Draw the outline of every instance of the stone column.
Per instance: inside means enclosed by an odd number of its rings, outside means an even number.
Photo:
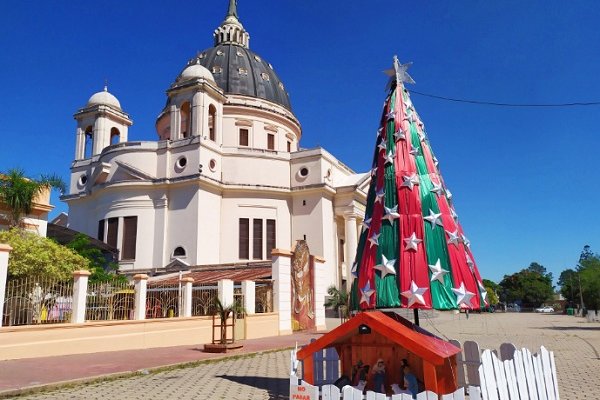
[[[315,285],[314,289],[315,303],[315,319],[316,329],[319,330],[326,329],[325,309],[324,302],[325,302],[327,277],[325,261],[322,257],[314,256],[314,279]]]
[[[2,319],[4,307],[5,295],[6,286],[7,280],[8,264],[9,254],[12,249],[9,245],[0,243],[0,329],[2,326]]]
[[[227,307],[234,304],[234,281],[227,279],[222,280],[218,281],[218,297],[223,307]]]
[[[291,287],[291,258],[294,253],[280,249],[273,249],[271,253],[272,255],[272,277],[274,282],[273,287],[274,312],[279,313],[279,334],[292,334]]]
[[[242,285],[242,294],[244,299],[244,303],[243,305],[247,314],[255,314],[256,310],[255,309],[255,294],[256,286],[254,281],[243,281],[241,285]]]
[[[182,295],[183,298],[182,303],[182,310],[180,310],[180,317],[192,317],[192,297],[193,285],[194,279],[190,277],[181,279],[183,292]]]
[[[170,140],[176,140],[180,138],[180,131],[181,125],[180,112],[179,108],[175,105],[171,105],[170,112]]]
[[[85,136],[84,131],[82,127],[78,126],[77,129],[76,133],[75,160],[79,160],[84,159],[85,145]]]
[[[136,274],[133,278],[135,285],[135,295],[134,316],[134,320],[144,320],[146,313],[146,308],[147,286],[148,275],[144,274]]]
[[[73,299],[72,308],[71,323],[84,323],[85,321],[86,304],[88,284],[88,279],[91,274],[88,270],[79,270],[73,272],[74,283],[73,288]]]
[[[357,217],[355,214],[344,214],[345,228],[345,254],[346,272],[346,276],[347,288],[351,287],[353,279],[354,278],[351,271],[353,266],[357,248],[357,223],[356,225]]]

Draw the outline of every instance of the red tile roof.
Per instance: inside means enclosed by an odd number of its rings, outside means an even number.
[[[182,271],[182,278],[194,278],[194,285],[203,284],[217,284],[218,280],[227,279],[233,280],[236,283],[246,280],[254,281],[270,279],[272,274],[272,267],[240,267],[236,268],[228,268],[186,271]],[[148,281],[148,286],[153,286],[158,284],[163,285],[179,285],[179,273],[173,273],[168,275],[153,277]]]

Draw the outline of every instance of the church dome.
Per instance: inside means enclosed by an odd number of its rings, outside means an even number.
[[[211,72],[217,85],[227,94],[239,94],[264,99],[282,106],[291,111],[290,99],[283,84],[271,65],[261,57],[240,43],[230,42],[223,42],[198,54],[188,62],[186,70],[199,63]]]
[[[183,81],[188,80],[200,78],[206,79],[214,82],[214,77],[208,69],[203,66],[199,64],[193,64],[188,66],[183,70],[178,79]]]
[[[106,105],[114,107],[121,110],[121,106],[119,100],[107,90],[107,87],[105,86],[103,91],[96,93],[90,97],[87,103],[87,106],[102,105]]]

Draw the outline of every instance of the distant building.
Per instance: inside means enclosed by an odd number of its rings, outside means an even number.
[[[22,224],[26,230],[39,234],[41,236],[45,237],[47,232],[48,216],[49,212],[55,207],[50,204],[50,199],[51,189],[45,189],[34,199],[31,213],[23,217]],[[10,225],[10,211],[7,205],[0,200],[0,230],[6,230]]]
[[[164,270],[176,260],[178,265],[212,265],[269,261],[272,248],[292,249],[296,240],[306,239],[311,252],[324,258],[329,284],[342,284],[349,272],[364,211],[370,174],[357,174],[323,148],[305,149],[300,148],[301,126],[293,112],[286,87],[266,60],[249,49],[249,35],[238,19],[235,2],[231,2],[227,16],[214,33],[214,45],[191,58],[167,90],[167,103],[156,120],[157,140],[149,142],[130,141],[128,131],[133,122],[120,103],[107,89],[93,95],[85,106],[74,115],[77,125],[75,159],[72,164],[69,193],[61,198],[69,204],[69,228],[83,232],[119,249],[121,273],[129,274]]]

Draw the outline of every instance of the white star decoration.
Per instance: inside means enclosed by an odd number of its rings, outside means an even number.
[[[444,227],[441,218],[442,213],[434,213],[434,211],[430,209],[429,212],[430,212],[429,216],[424,217],[424,220],[426,220],[431,224],[431,228],[434,229],[436,225]]]
[[[431,282],[437,280],[442,284],[444,284],[444,275],[448,273],[449,271],[442,269],[440,260],[439,257],[435,264],[429,266],[430,269],[432,274],[431,277]]]
[[[371,171],[371,175],[373,178],[376,174],[377,170],[377,166],[375,166]]]
[[[405,140],[406,138],[406,134],[400,127],[398,131],[394,133],[394,139],[397,143],[398,140]]]
[[[380,127],[377,131],[377,132],[376,136],[379,137],[383,131],[383,127]]]
[[[411,283],[410,289],[405,291],[401,293],[408,301],[408,307],[411,307],[414,303],[418,303],[422,305],[426,305],[425,299],[424,299],[423,295],[428,288],[419,288],[413,280]]]
[[[458,220],[458,216],[453,208],[451,210],[451,215],[456,222]]]
[[[385,140],[382,140],[377,147],[379,148],[379,151],[382,151],[383,149],[384,153],[387,149],[387,146]]]
[[[452,194],[447,188],[446,191],[446,196],[449,201],[452,197]]]
[[[393,165],[394,163],[395,153],[392,151],[388,153],[387,154],[385,158],[385,163],[388,164],[388,163]]]
[[[398,205],[397,205],[392,208],[389,208],[384,206],[385,211],[385,215],[381,219],[388,220],[389,224],[393,224],[393,220],[399,218],[400,216],[398,212],[397,213]]]
[[[413,174],[409,176],[404,175],[403,178],[403,183],[400,185],[403,187],[408,187],[412,191],[414,186],[419,184],[419,178],[415,172],[414,174]]]
[[[386,75],[390,76],[390,80],[388,84],[388,89],[394,81],[400,86],[403,82],[414,84],[416,82],[412,78],[407,72],[407,69],[413,64],[410,62],[405,64],[401,64],[396,56],[394,56],[393,61],[393,68],[385,71]]]
[[[419,154],[419,148],[414,146],[411,146],[411,150],[409,152],[411,155],[416,156]]]
[[[385,192],[383,187],[376,192],[376,197],[375,202],[381,202],[383,199],[385,195]]]
[[[472,272],[474,272],[474,263],[470,256],[467,253],[466,256],[466,262]]]
[[[390,111],[390,112],[386,114],[386,119],[389,121],[394,120],[396,112],[394,111]]]
[[[439,195],[443,193],[443,191],[444,191],[442,186],[441,183],[437,183],[433,182],[433,186],[430,192],[432,192],[439,196]]]
[[[374,246],[372,245],[378,246],[378,239],[380,235],[380,233],[373,233],[373,234],[368,240],[370,243],[370,247]]]
[[[439,163],[438,159],[434,156],[433,158],[434,164],[436,167],[440,164]]]
[[[388,260],[382,253],[382,262],[374,267],[374,269],[379,270],[381,273],[381,278],[384,278],[387,274],[395,275],[396,273],[395,267],[394,267],[396,259]]]
[[[426,137],[425,136],[424,132],[421,129],[418,133],[418,135],[420,139],[420,141],[424,141]],[[422,126],[422,122],[420,125]]]
[[[365,303],[370,304],[370,298],[375,292],[375,290],[371,289],[370,284],[370,282],[366,282],[368,283],[361,289],[361,299],[360,303]]]
[[[465,287],[464,282],[462,282],[460,287],[458,288],[452,288],[452,291],[456,294],[457,298],[457,304],[459,305],[464,304],[468,306],[471,306],[470,302],[472,297],[474,296],[474,293],[467,291]]]
[[[351,272],[352,275],[356,277],[358,277],[357,265],[357,261],[354,261],[352,265]]]
[[[461,234],[461,237],[462,241],[465,245],[466,246],[470,248],[470,242],[466,236]]]
[[[405,246],[405,250],[410,250],[417,251],[418,245],[423,241],[420,239],[418,239],[415,232],[413,232],[412,235],[405,239],[404,238]]]
[[[448,244],[453,244],[456,246],[458,246],[460,239],[458,235],[458,231],[456,229],[454,232],[446,231],[446,232],[448,235]]]
[[[369,229],[371,224],[372,218],[368,218],[368,219],[363,221],[362,224],[362,229],[361,233]]]

